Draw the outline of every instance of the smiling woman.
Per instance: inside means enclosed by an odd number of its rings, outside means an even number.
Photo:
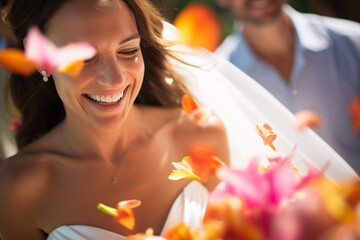
[[[192,230],[200,228],[209,193],[220,181],[212,175],[222,160],[227,166],[231,155],[233,166],[244,166],[254,154],[259,155],[276,146],[283,153],[292,152],[294,164],[302,173],[305,165],[304,158],[320,169],[331,159],[325,175],[332,179],[356,175],[343,159],[309,129],[301,131],[296,128],[293,115],[270,94],[253,80],[228,62],[208,52],[169,42],[177,37],[178,31],[162,20],[155,9],[145,0],[11,0],[5,17],[13,29],[18,41],[18,47],[26,53],[35,51],[37,71],[28,77],[12,74],[7,85],[10,99],[21,114],[22,123],[15,135],[20,152],[0,163],[0,236],[1,240],[32,239],[65,240],[124,239],[126,235],[144,232],[151,227],[155,235],[161,234],[170,226],[181,221]],[[174,165],[180,168],[169,178],[176,178],[193,168],[196,177],[204,182],[184,180],[174,182],[167,179],[173,169],[171,162],[185,161]],[[91,49],[91,54],[74,59],[79,54],[79,47],[85,42],[87,47],[80,52]],[[264,146],[253,128],[262,122],[267,122],[257,129],[268,146]],[[58,66],[65,52],[66,60],[72,59],[64,68]],[[119,224],[98,210],[98,206],[115,217]],[[82,67],[78,74],[68,74],[73,66]],[[195,146],[208,146],[200,151],[188,151]],[[235,79],[240,87],[236,89],[231,82]],[[36,37],[43,40],[32,42],[34,32]],[[196,164],[199,159],[207,166]],[[185,111],[180,108],[183,101]],[[294,144],[298,144],[295,154]]]
[[[185,88],[183,79],[172,67],[170,60],[173,54],[162,37],[163,21],[154,8],[145,0],[43,0],[37,1],[16,0],[10,1],[6,18],[13,29],[18,41],[18,48],[29,52],[33,45],[28,30],[35,26],[58,47],[69,46],[74,43],[87,42],[97,51],[90,59],[85,59],[80,74],[67,74],[57,68],[48,67],[50,60],[38,65],[35,73],[27,77],[12,74],[7,85],[9,96],[21,114],[22,125],[17,129],[16,136],[19,152],[2,163],[0,170],[0,239],[111,239],[121,239],[130,233],[143,232],[151,226],[156,234],[160,234],[164,226],[184,220],[178,212],[188,200],[196,202],[196,212],[187,207],[189,224],[194,228],[199,227],[206,203],[208,193],[219,181],[213,177],[201,185],[183,181],[175,183],[167,180],[172,168],[171,162],[181,159],[188,154],[188,150],[193,143],[204,142],[213,145],[217,154],[223,161],[228,162],[229,156],[226,133],[223,125],[215,115],[211,114],[201,126],[180,108],[181,97],[189,91]],[[117,224],[95,208],[100,202],[113,207],[119,200],[138,199],[143,203],[135,211],[137,219],[135,228],[131,231]],[[44,40],[44,46],[38,50],[49,49]],[[166,82],[172,78],[172,85]],[[75,234],[80,231],[82,238]]]

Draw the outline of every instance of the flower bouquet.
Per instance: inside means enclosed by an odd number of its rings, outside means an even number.
[[[203,220],[203,225],[201,230],[194,231],[181,222],[165,230],[163,236],[154,236],[152,229],[148,229],[146,232],[128,236],[126,240],[222,240],[297,240],[314,239],[319,240],[346,239],[351,240],[360,239],[360,181],[356,180],[343,182],[337,185],[322,175],[327,166],[319,170],[307,162],[308,170],[305,175],[300,174],[291,162],[296,150],[296,145],[288,155],[283,155],[276,151],[274,144],[276,135],[268,124],[260,124],[255,127],[255,131],[262,137],[264,143],[274,150],[274,155],[253,157],[245,169],[234,169],[227,166],[215,155],[212,147],[206,144],[195,144],[190,150],[190,154],[181,161],[173,163],[175,168],[169,176],[170,180],[178,180],[188,178],[198,181],[205,181],[215,175],[222,181],[210,195],[209,202]],[[129,226],[126,222],[131,221],[129,229],[133,228],[136,221],[131,209],[139,204],[133,200],[120,202],[117,209],[105,207],[101,203],[98,208],[115,217],[118,222],[124,226]],[[200,124],[205,120],[199,116],[207,115],[199,108],[191,97],[185,96],[183,100],[184,110],[189,114],[193,114],[194,119],[201,119]]]

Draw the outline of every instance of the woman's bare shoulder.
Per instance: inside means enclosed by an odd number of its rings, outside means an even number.
[[[19,153],[3,161],[0,165],[0,235],[5,239],[28,239],[30,235],[35,237],[31,239],[44,239],[44,234],[36,225],[36,216],[41,206],[41,201],[45,198],[49,183],[51,182],[49,178],[50,174],[48,156],[38,153],[27,153],[19,152]]]
[[[217,149],[219,150],[218,154],[222,155],[226,160],[227,156],[226,155],[228,142],[227,141],[227,136],[225,127],[221,120],[213,112],[210,111],[201,113],[197,115],[190,115],[183,113],[179,117],[176,126],[173,133],[176,140],[177,138],[177,143],[181,145],[188,143],[202,142],[211,144]],[[221,154],[224,153],[225,155]],[[224,149],[224,151],[221,150]]]

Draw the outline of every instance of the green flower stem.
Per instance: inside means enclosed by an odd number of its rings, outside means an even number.
[[[118,214],[118,212],[116,208],[113,208],[105,205],[101,203],[99,204],[98,204],[97,208],[101,211],[109,215],[113,216],[117,216]]]

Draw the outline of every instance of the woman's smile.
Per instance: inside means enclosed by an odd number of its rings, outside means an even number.
[[[123,92],[115,94],[111,95],[109,95],[85,94],[89,99],[94,101],[99,104],[105,105],[109,105],[117,103],[123,96]]]
[[[124,91],[116,93],[111,93],[105,94],[107,93],[91,94],[83,94],[84,98],[93,106],[94,106],[102,111],[110,111],[114,110],[123,105],[123,100],[127,95],[127,91],[128,93],[129,86],[127,86]]]

